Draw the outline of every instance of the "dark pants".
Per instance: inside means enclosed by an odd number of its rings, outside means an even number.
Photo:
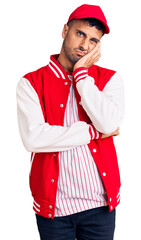
[[[41,240],[76,240],[74,239],[81,240],[113,240],[114,231],[115,225],[115,209],[111,212],[109,212],[108,206],[88,210],[70,215],[62,217],[55,217],[54,219],[46,218],[36,214],[36,216],[38,228],[40,235]]]

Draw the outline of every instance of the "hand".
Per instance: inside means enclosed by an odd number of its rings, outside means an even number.
[[[80,67],[84,67],[88,68],[99,60],[100,56],[101,58],[100,46],[100,44],[101,46],[100,41],[94,48],[93,50],[78,60],[76,64],[74,66],[73,71],[78,68]]]
[[[102,134],[102,139],[112,136],[117,136],[121,133],[119,133],[119,127],[117,130],[110,134]]]

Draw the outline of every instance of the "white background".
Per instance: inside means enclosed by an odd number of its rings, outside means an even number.
[[[20,139],[17,121],[16,104],[16,87],[20,77],[29,72],[48,64],[50,54],[60,53],[62,41],[61,33],[64,23],[66,23],[69,15],[76,7],[84,3],[100,5],[106,15],[111,31],[110,35],[105,35],[102,40],[102,56],[98,64],[100,66],[116,70],[121,74],[124,81],[126,109],[124,121],[120,129],[120,136],[115,138],[115,142],[118,154],[122,182],[121,195],[121,202],[117,209],[117,216],[115,236],[115,240],[127,240],[141,239],[140,224],[141,206],[141,178],[140,174],[141,170],[140,164],[141,158],[140,154],[141,114],[140,106],[141,100],[141,76],[140,72],[141,68],[141,43],[140,24],[141,20],[140,7],[140,2],[136,0],[132,1],[124,0],[87,1],[77,0],[66,1],[60,0],[52,1],[42,0],[5,0],[0,5],[0,57],[1,61],[0,66],[0,109],[1,113],[0,122],[1,155],[0,160],[0,218],[1,222],[0,227],[0,239],[5,240],[11,239],[18,240],[39,240],[35,217],[32,207],[32,199],[29,188],[28,178],[30,167],[30,153],[26,152]]]

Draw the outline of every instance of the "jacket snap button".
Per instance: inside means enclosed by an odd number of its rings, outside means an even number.
[[[112,198],[109,199],[111,203],[112,199]]]
[[[63,83],[66,85],[68,85],[68,82]]]
[[[83,105],[82,104],[80,100],[79,105]]]
[[[53,216],[51,215],[53,214],[48,214],[49,217]]]
[[[52,209],[52,205],[49,205],[49,208]]]
[[[106,176],[106,174],[107,173],[103,172],[103,176]]]
[[[51,181],[53,184],[55,180],[53,179],[51,179]]]
[[[64,105],[65,104],[60,104],[60,107],[63,107]]]
[[[93,151],[95,154],[97,150],[95,149],[93,149]]]
[[[111,211],[113,208],[113,206],[111,206]]]

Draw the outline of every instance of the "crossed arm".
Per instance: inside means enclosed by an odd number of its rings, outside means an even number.
[[[104,92],[100,92],[96,86],[92,83],[93,79],[89,76],[82,80],[77,83],[77,89],[81,97],[82,106],[85,110],[92,121],[95,129],[92,134],[90,132],[91,126],[85,122],[79,121],[73,124],[69,127],[65,127],[56,125],[50,125],[44,121],[44,119],[39,100],[37,94],[27,79],[22,78],[19,82],[17,89],[17,101],[18,119],[20,132],[23,143],[26,149],[31,152],[55,152],[68,150],[76,147],[81,145],[88,144],[92,139],[96,139],[102,135],[97,133],[99,132],[103,133],[102,138],[108,137],[114,135],[118,135],[119,133],[118,128],[122,119],[123,115],[123,110],[121,110],[123,101],[123,97],[119,102],[119,100],[122,95],[122,86],[120,86],[119,81],[117,84],[116,79],[121,79],[118,75],[110,80],[103,91]],[[75,66],[78,71],[80,66]],[[105,126],[105,121],[109,123]],[[88,103],[93,102],[93,105]],[[81,65],[82,68],[82,62]]]

